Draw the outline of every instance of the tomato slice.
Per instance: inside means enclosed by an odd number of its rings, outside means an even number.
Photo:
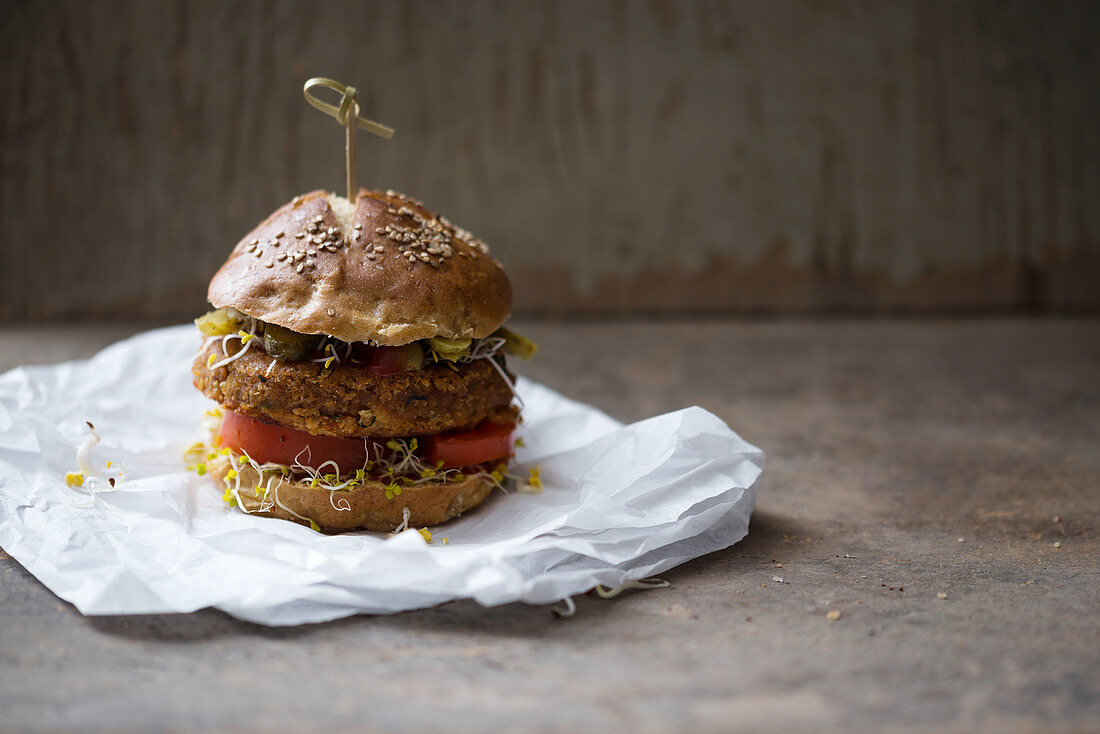
[[[434,465],[442,461],[442,468],[455,468],[478,464],[505,458],[512,454],[514,424],[496,424],[484,422],[476,428],[470,431],[448,433],[425,437],[423,441],[425,455],[429,463]]]
[[[367,368],[371,373],[378,375],[390,375],[405,371],[407,367],[407,358],[405,349],[401,347],[376,346],[371,348],[368,355]]]
[[[261,422],[235,412],[225,411],[220,431],[221,446],[245,452],[259,463],[271,462],[288,465],[299,463],[319,470],[325,462],[331,461],[336,463],[341,473],[347,473],[363,466],[367,457],[367,452],[363,439],[350,439],[314,435],[291,428]],[[333,471],[330,464],[322,470],[326,473]]]

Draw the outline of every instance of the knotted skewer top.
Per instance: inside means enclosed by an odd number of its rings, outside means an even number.
[[[360,110],[356,88],[342,84],[332,79],[317,77],[307,80],[303,87],[303,94],[307,102],[315,108],[331,116],[344,126],[346,131],[347,197],[349,201],[354,201],[356,192],[355,175],[355,127],[360,128],[386,139],[393,138],[394,129],[375,121],[359,117]],[[342,95],[339,105],[328,104],[314,96],[310,91],[318,87],[331,89]]]

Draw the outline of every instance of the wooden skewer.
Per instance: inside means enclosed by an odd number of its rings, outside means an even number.
[[[380,123],[359,117],[359,107],[356,88],[348,86],[331,79],[318,77],[307,80],[303,87],[303,94],[307,102],[315,108],[335,118],[346,130],[346,171],[347,199],[354,202],[356,193],[356,162],[355,129],[360,128],[386,139],[393,138],[394,129]],[[311,90],[316,87],[322,87],[332,89],[342,95],[339,106],[324,102],[311,94]]]

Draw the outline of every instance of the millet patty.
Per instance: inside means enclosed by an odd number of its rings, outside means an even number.
[[[512,392],[487,359],[455,365],[455,370],[443,363],[389,375],[377,375],[361,367],[345,365],[324,369],[320,363],[300,362],[274,362],[262,349],[251,349],[237,360],[216,369],[208,369],[207,362],[212,353],[222,357],[219,340],[208,340],[193,363],[194,386],[226,408],[267,423],[279,424],[316,435],[381,438],[431,435],[449,431],[470,429],[486,419],[496,423],[515,422],[517,411],[511,404]]]

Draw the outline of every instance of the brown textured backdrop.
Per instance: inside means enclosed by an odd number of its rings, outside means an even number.
[[[82,2],[8,2],[0,5],[0,319],[136,316],[183,319],[202,307],[206,282],[238,237],[276,206],[302,190],[343,187],[342,129],[303,103],[299,86],[310,75],[329,75],[360,87],[366,114],[398,128],[391,143],[361,135],[359,182],[412,193],[488,241],[513,274],[519,311],[529,314],[836,312],[1099,309],[1100,299],[1100,10],[1091,2],[717,2]]]

